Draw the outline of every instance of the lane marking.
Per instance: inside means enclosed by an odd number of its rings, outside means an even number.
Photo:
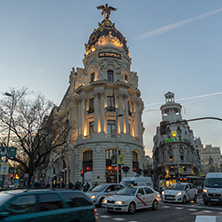
[[[171,206],[160,206],[163,208],[171,208]]]

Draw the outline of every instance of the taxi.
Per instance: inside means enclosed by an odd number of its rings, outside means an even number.
[[[161,196],[158,192],[151,188],[147,186],[130,186],[122,189],[115,194],[107,197],[103,200],[102,207],[106,209],[107,211],[122,212],[128,212],[131,214],[135,213],[136,209],[151,208],[156,211],[158,209],[158,205],[161,200]]]
[[[194,185],[190,183],[174,183],[167,187],[166,190],[162,192],[162,198],[164,202],[178,202],[185,203],[188,201],[192,201],[196,202],[197,200],[197,195],[198,191]]]

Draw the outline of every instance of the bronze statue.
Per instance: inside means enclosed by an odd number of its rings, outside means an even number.
[[[101,9],[102,10],[101,15],[105,15],[104,16],[105,19],[109,19],[110,13],[112,10],[114,11],[118,10],[116,8],[109,6],[109,8],[107,3],[104,7],[104,5],[97,6],[97,9]]]

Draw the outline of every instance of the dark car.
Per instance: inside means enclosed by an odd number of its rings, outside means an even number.
[[[46,189],[42,190],[17,190],[0,192],[0,221],[21,222],[31,221],[34,222],[78,222],[92,222],[97,221],[96,214],[96,210],[94,205],[88,197],[84,193],[80,191],[66,190],[55,190]]]

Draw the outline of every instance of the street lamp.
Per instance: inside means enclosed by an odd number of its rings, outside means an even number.
[[[116,107],[116,157],[117,171],[116,176],[117,174],[117,183],[119,183],[119,172],[118,157],[118,117],[122,117],[123,115],[124,114],[119,114],[118,116],[118,110]]]
[[[10,115],[9,126],[8,135],[6,147],[5,157],[6,155],[5,162],[6,164],[8,160],[7,154],[8,154],[9,143],[10,137],[11,126],[12,118],[12,117],[14,109],[14,94],[11,94],[6,92],[5,95],[11,97],[12,97],[12,102],[10,110]],[[2,189],[3,191],[4,187],[5,174],[3,174],[2,183]]]

